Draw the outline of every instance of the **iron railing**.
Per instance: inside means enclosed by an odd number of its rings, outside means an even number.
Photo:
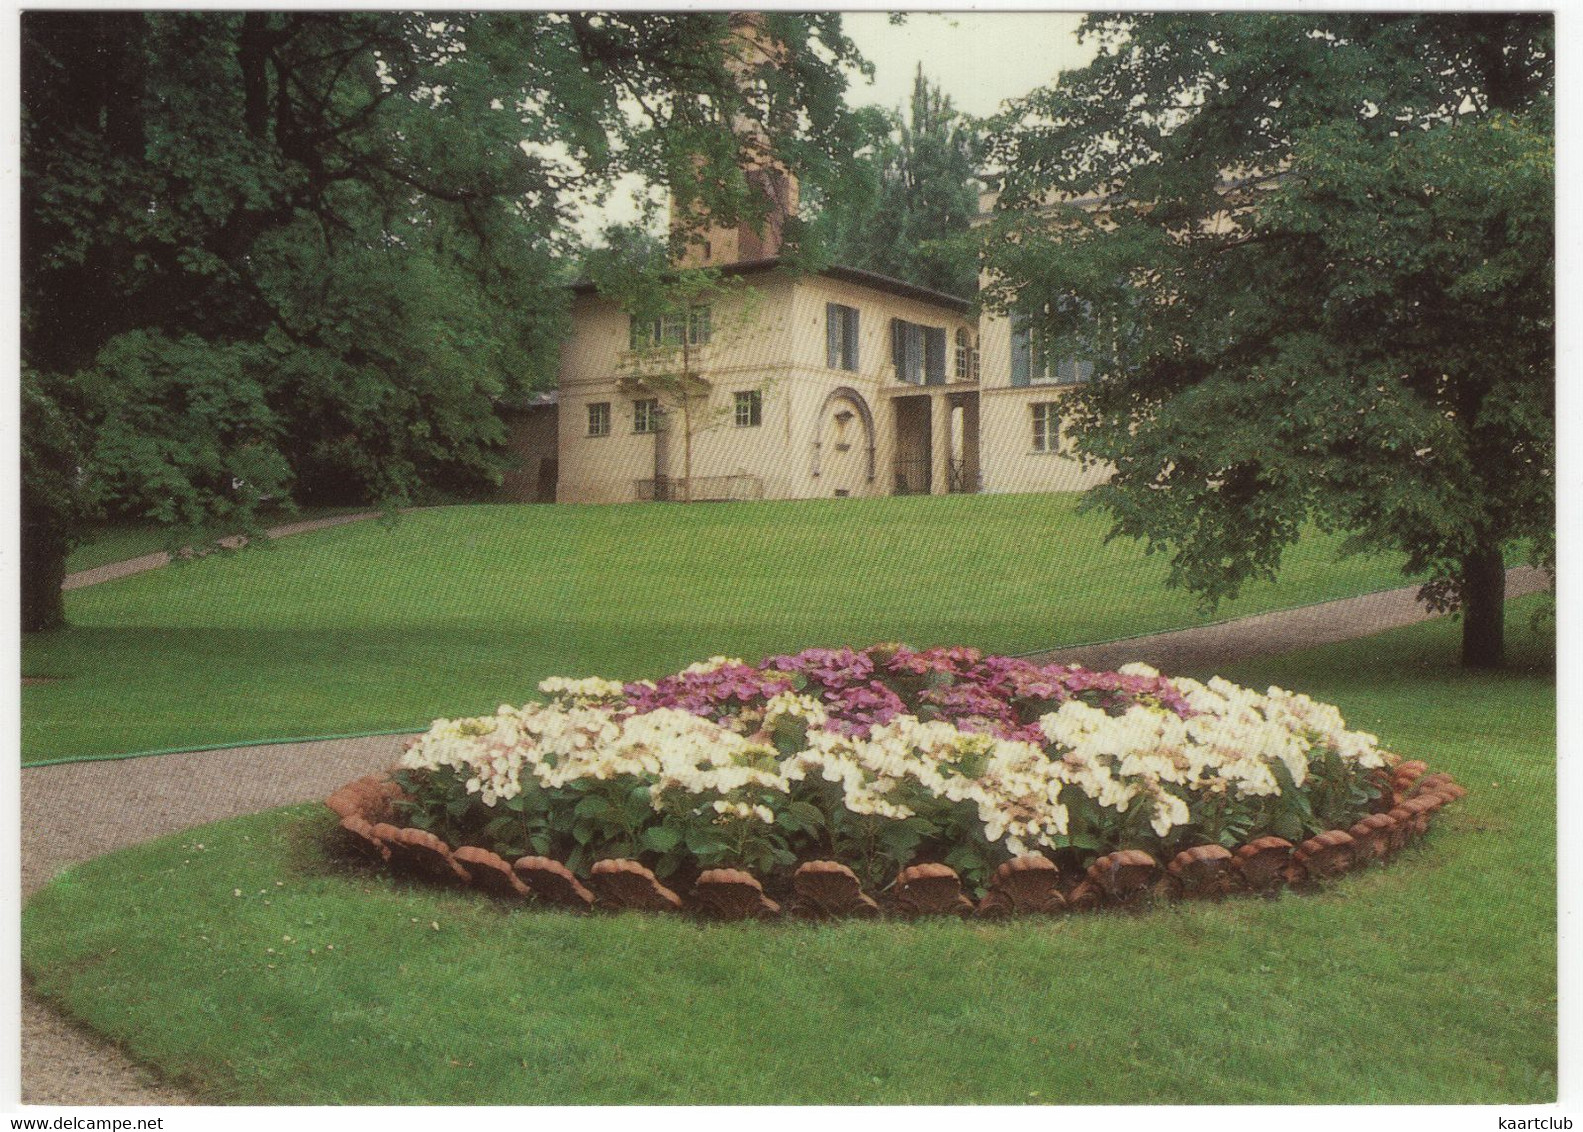
[[[948,492],[965,494],[978,493],[981,489],[981,478],[976,462],[970,463],[966,460],[953,458],[948,461]]]
[[[902,458],[896,460],[893,467],[895,495],[929,494],[931,489],[930,462],[927,458]]]
[[[648,502],[702,502],[758,500],[764,498],[763,482],[759,477],[750,475],[730,475],[726,476],[692,476],[690,482],[682,477],[659,477],[634,481],[637,501]]]
[[[894,495],[928,494],[932,491],[933,480],[930,460],[921,458],[897,459],[894,464]],[[976,461],[971,462],[953,457],[946,462],[947,492],[963,494],[978,493],[981,489],[980,473]]]

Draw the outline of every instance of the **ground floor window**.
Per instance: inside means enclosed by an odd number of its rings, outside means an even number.
[[[588,437],[600,437],[609,435],[611,423],[610,402],[600,402],[587,404],[588,418]]]
[[[659,432],[660,413],[658,399],[642,399],[633,401],[633,432],[641,434]]]
[[[1037,452],[1058,452],[1060,448],[1060,423],[1059,402],[1043,402],[1031,404],[1033,435],[1033,449]]]
[[[760,390],[736,392],[734,396],[734,419],[736,427],[759,427],[762,423],[762,394]]]

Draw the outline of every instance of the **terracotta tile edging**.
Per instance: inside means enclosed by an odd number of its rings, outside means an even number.
[[[919,862],[900,870],[884,904],[865,891],[850,867],[835,861],[803,861],[791,879],[795,895],[786,909],[765,894],[761,881],[745,870],[726,868],[703,870],[686,899],[660,881],[649,868],[631,859],[604,859],[592,865],[588,887],[559,861],[530,855],[511,862],[480,846],[451,846],[427,831],[392,824],[401,790],[388,775],[369,775],[349,782],[325,799],[345,835],[363,854],[382,865],[436,882],[465,885],[513,904],[544,903],[584,910],[690,913],[714,920],[831,919],[889,914],[892,918],[976,917],[997,919],[1131,907],[1157,899],[1220,899],[1235,893],[1272,894],[1284,887],[1296,888],[1381,863],[1427,831],[1434,813],[1468,793],[1449,774],[1426,775],[1427,767],[1402,763],[1411,795],[1387,812],[1366,815],[1349,830],[1327,830],[1297,845],[1268,834],[1232,850],[1219,845],[1194,846],[1176,853],[1163,868],[1148,852],[1119,849],[1095,859],[1081,878],[1069,878],[1043,854],[1028,854],[1000,864],[978,902],[963,892],[960,874],[941,862]]]

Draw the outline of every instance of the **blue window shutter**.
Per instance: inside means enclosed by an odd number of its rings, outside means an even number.
[[[895,369],[896,379],[900,381],[906,381],[905,354],[905,329],[906,323],[902,320],[892,317],[891,324],[892,362]]]
[[[1027,386],[1031,384],[1031,361],[1030,336],[1026,321],[1026,317],[1019,312],[1013,312],[1011,316],[1011,386]]]
[[[946,380],[946,333],[944,328],[925,328],[925,367],[927,384],[934,385],[944,384]]]
[[[827,367],[832,369],[839,368],[842,361],[841,352],[842,308],[839,304],[827,303],[826,309],[827,337]]]
[[[843,356],[842,360],[843,368],[856,372],[859,368],[859,313],[856,308],[842,307],[844,327]]]

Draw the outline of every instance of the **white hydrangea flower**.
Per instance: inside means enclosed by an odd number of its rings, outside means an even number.
[[[682,670],[683,675],[706,675],[724,667],[733,666],[741,666],[745,662],[740,658],[731,658],[723,656],[714,656],[705,661],[697,662]]]
[[[1161,838],[1190,820],[1191,809],[1178,792],[1256,798],[1280,793],[1280,770],[1299,786],[1308,778],[1310,759],[1329,751],[1358,769],[1384,766],[1388,757],[1372,734],[1348,730],[1337,708],[1274,686],[1262,694],[1215,677],[1206,684],[1180,678],[1173,683],[1196,713],[1185,719],[1155,703],[1135,704],[1115,715],[1075,699],[1037,721],[1047,746],[963,731],[948,722],[901,715],[857,738],[831,729],[827,710],[816,698],[787,691],[771,698],[763,709],[721,724],[673,707],[634,714],[616,681],[553,677],[539,685],[549,703],[499,707],[492,717],[438,721],[404,753],[401,766],[415,770],[451,769],[486,806],[515,797],[528,780],[546,788],[630,777],[647,784],[652,807],[711,820],[774,821],[774,797],[789,797],[796,784],[811,778],[838,785],[843,803],[853,813],[902,820],[915,812],[901,800],[923,795],[972,805],[986,837],[1015,852],[1056,845],[1070,824],[1063,791],[1074,789],[1101,807],[1124,813],[1136,802],[1148,806],[1149,824]],[[759,725],[761,736],[789,718],[804,724],[804,749],[784,754],[744,733]],[[687,671],[710,672],[740,660],[715,656]],[[1128,665],[1123,673],[1156,677],[1149,665]]]

